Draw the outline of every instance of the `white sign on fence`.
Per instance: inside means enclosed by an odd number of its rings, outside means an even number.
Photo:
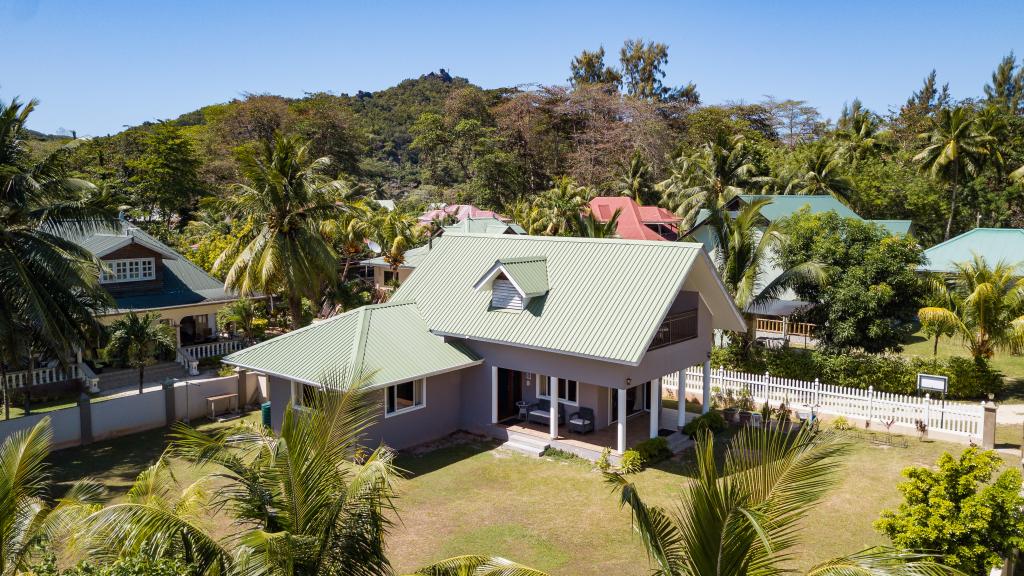
[[[945,394],[948,389],[948,377],[939,375],[934,375],[919,373],[917,376],[917,387],[919,391],[931,391],[938,392]]]

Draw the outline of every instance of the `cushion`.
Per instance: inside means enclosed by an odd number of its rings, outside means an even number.
[[[575,417],[570,420],[570,424],[585,425],[589,424],[592,422],[588,419],[581,418],[579,417]]]

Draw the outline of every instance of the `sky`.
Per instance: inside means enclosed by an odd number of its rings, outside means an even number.
[[[173,118],[208,104],[227,101],[252,92],[298,97],[307,92],[351,93],[383,89],[442,67],[485,88],[535,84],[565,84],[573,55],[603,45],[615,61],[623,39],[640,37],[669,44],[666,84],[696,83],[704,103],[757,102],[765,95],[808,101],[829,118],[837,117],[844,103],[858,97],[871,109],[882,112],[900,106],[934,67],[955,98],[978,96],[999,60],[1013,49],[1024,56],[1020,26],[1024,21],[1024,1],[988,2],[943,1],[685,2],[516,0],[503,2],[405,1],[324,2],[103,0],[0,0],[0,38],[8,56],[0,67],[0,100],[36,98],[41,101],[28,126],[42,132],[101,136],[141,122]]]

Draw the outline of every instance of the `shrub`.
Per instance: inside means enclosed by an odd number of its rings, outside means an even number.
[[[684,426],[683,432],[692,437],[702,430],[709,430],[714,433],[721,432],[727,428],[727,424],[721,413],[716,410],[712,410],[707,413],[693,419]]]
[[[832,420],[831,426],[833,430],[841,431],[845,431],[853,429],[853,426],[849,422],[845,416],[839,416]]]
[[[667,439],[663,437],[658,437],[645,440],[637,444],[634,449],[638,452],[646,465],[650,465],[666,459],[672,456],[672,452],[669,448]]]
[[[611,449],[606,447],[602,451],[600,456],[596,463],[597,468],[602,472],[607,472],[611,469],[610,456]]]
[[[645,463],[642,456],[637,450],[629,449],[624,452],[621,459],[619,467],[621,472],[624,474],[631,474],[643,470]]]

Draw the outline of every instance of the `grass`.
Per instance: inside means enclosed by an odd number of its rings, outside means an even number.
[[[1011,401],[1024,402],[1024,356],[1019,356],[1006,353],[998,353],[991,361],[992,367],[1004,374],[1005,388],[1001,401]],[[911,357],[915,356],[932,359],[934,342],[925,337],[921,331],[912,336],[908,342],[904,344],[903,356]],[[937,357],[943,357],[960,356],[969,359],[970,355],[959,339],[944,337],[938,342]]]
[[[444,447],[422,455],[402,454],[397,464],[407,471],[407,479],[398,482],[398,512],[389,542],[389,556],[400,574],[443,558],[468,553],[501,555],[555,574],[598,575],[602,574],[633,575],[650,574],[650,566],[637,536],[631,531],[629,511],[621,509],[609,486],[589,462],[573,458],[532,458],[497,450],[491,441],[475,440]],[[800,546],[795,552],[795,568],[806,568],[822,560],[887,542],[871,528],[882,509],[896,506],[901,499],[896,487],[902,470],[909,465],[932,465],[943,451],[959,452],[963,446],[939,442],[921,442],[913,437],[906,448],[884,448],[856,440],[841,469],[838,486],[806,518]],[[160,456],[168,439],[164,430],[156,430],[86,447],[60,451],[51,456],[58,493],[76,479],[89,475],[100,479],[115,496],[125,493],[137,474]],[[673,507],[687,479],[689,461],[668,460],[633,477],[649,502]],[[184,486],[204,472],[179,461],[171,463],[177,482]],[[1000,426],[999,442],[1020,444],[1021,426]],[[214,519],[214,529],[223,534],[231,525],[224,517]],[[198,426],[206,430],[223,424],[207,423]]]

